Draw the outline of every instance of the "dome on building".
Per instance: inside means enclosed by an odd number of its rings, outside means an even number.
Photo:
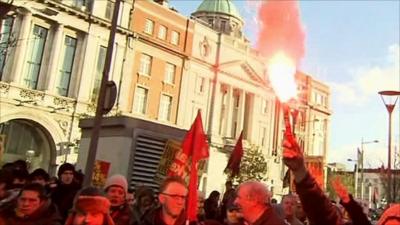
[[[203,1],[197,9],[195,13],[201,12],[212,13],[220,13],[235,17],[240,20],[242,21],[243,20],[240,15],[236,7],[232,1],[233,0],[203,0]]]
[[[242,29],[244,22],[232,0],[204,0],[193,14],[191,15],[195,18],[202,21],[217,32],[221,32],[225,34],[233,36],[237,38],[243,38],[243,34]]]

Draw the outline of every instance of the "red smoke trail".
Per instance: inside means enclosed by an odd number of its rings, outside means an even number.
[[[257,49],[268,59],[278,52],[282,51],[289,57],[296,62],[296,65],[299,66],[300,61],[304,55],[305,51],[304,41],[305,43],[305,35],[300,18],[299,7],[297,1],[287,1],[269,0],[271,1],[266,1],[261,4],[258,15],[260,22],[260,26],[257,44]]]

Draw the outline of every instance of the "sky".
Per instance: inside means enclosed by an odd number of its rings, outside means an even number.
[[[369,168],[387,164],[388,146],[388,113],[378,93],[383,90],[400,90],[400,70],[399,66],[400,58],[400,1],[379,0],[355,1],[328,1],[308,0],[299,2],[300,17],[306,34],[305,49],[305,55],[301,62],[300,70],[329,85],[331,90],[331,106],[332,112],[328,151],[328,162],[340,162],[345,164],[349,170],[354,166],[354,162],[347,161],[347,159],[356,159],[357,148],[361,148],[361,142],[380,141],[376,143],[364,143],[364,167]],[[257,8],[261,2],[257,0],[233,0],[245,22],[244,32],[246,36],[255,47],[258,29]],[[399,151],[400,137],[400,98],[393,113],[392,151]],[[195,11],[202,1],[198,0],[170,0],[170,5],[186,16]]]

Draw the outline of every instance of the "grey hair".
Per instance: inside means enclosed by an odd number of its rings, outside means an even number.
[[[247,198],[252,199],[259,203],[261,205],[269,205],[272,194],[269,190],[266,184],[262,183],[258,181],[247,181],[241,184],[240,183],[239,189],[246,187],[247,189]]]

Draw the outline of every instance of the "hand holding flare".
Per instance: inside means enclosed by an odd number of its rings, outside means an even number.
[[[350,197],[346,187],[344,186],[339,177],[335,177],[331,182],[333,188],[338,196],[342,201],[342,202],[347,203],[350,201]]]
[[[290,116],[289,111],[289,107],[286,103],[282,105],[283,110],[285,126],[284,140],[283,143],[283,159],[286,166],[287,166],[294,172],[305,168],[303,154],[292,132],[289,116]]]

